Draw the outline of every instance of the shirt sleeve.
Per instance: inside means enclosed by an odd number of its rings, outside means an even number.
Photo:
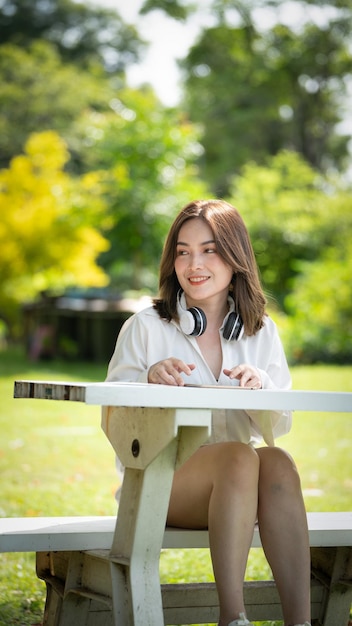
[[[147,382],[148,370],[146,359],[146,349],[148,338],[145,328],[137,315],[132,315],[124,324],[121,329],[116,344],[115,349],[109,364],[106,380],[108,382],[116,382],[120,381],[129,382]]]

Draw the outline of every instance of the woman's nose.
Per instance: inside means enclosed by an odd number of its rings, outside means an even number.
[[[196,269],[203,266],[203,259],[202,255],[197,253],[194,253],[190,255],[189,260],[189,267],[192,269]]]

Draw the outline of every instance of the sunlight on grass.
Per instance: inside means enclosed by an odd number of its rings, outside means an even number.
[[[0,453],[1,489],[0,516],[112,515],[116,513],[114,494],[117,487],[113,450],[100,428],[100,408],[79,403],[12,399],[14,379],[102,381],[105,377],[106,369],[104,365],[59,362],[29,363],[19,351],[0,352],[1,434]],[[296,412],[292,432],[279,440],[278,444],[286,449],[294,456],[300,471],[307,510],[351,510],[351,467],[349,417],[345,414],[323,414]],[[32,626],[41,622],[45,595],[45,585],[34,576],[35,560],[33,554],[1,554],[0,559],[0,626]],[[161,554],[160,569],[162,582],[195,581],[214,581],[208,550],[166,550]],[[292,368],[294,388],[352,391],[352,367],[317,366]],[[254,580],[271,573],[261,549],[252,549],[247,568],[247,578]]]

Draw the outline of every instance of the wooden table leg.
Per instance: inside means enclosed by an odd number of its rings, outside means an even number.
[[[211,410],[174,409],[136,409],[109,407],[103,419],[103,429],[125,467],[125,471],[113,543],[110,555],[115,626],[160,626],[164,625],[159,574],[159,562],[174,471],[181,464],[206,440],[210,432]]]
[[[155,626],[164,625],[163,617],[159,573],[159,560],[166,520],[170,491],[173,477],[175,460],[177,451],[177,441],[173,440],[144,471],[126,468],[114,540],[110,554],[115,622],[116,626],[145,626],[149,624]]]

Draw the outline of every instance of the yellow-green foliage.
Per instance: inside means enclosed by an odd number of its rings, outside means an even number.
[[[65,143],[53,130],[31,135],[25,147],[25,153],[13,158],[8,169],[0,170],[0,307],[3,313],[13,311],[21,303],[36,296],[40,292],[47,289],[62,288],[73,285],[86,286],[101,286],[107,284],[107,276],[96,264],[97,255],[108,248],[108,243],[96,228],[99,216],[103,214],[104,205],[101,195],[101,186],[98,173],[90,173],[80,178],[72,178],[64,169],[69,157]]]

